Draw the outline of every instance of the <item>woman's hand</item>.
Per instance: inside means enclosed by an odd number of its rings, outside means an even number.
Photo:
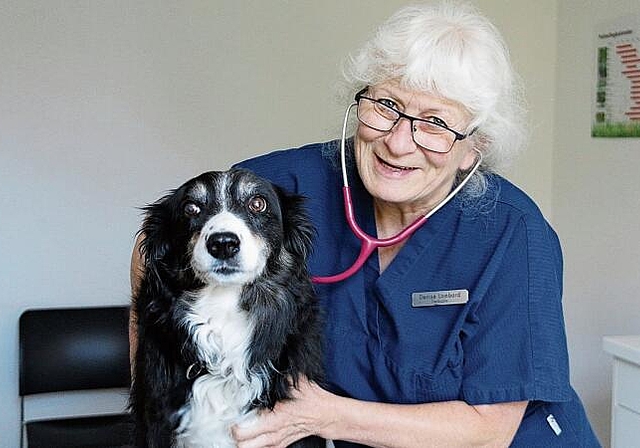
[[[293,399],[278,403],[272,411],[263,411],[252,421],[232,427],[232,434],[239,448],[283,448],[307,436],[316,435],[326,439],[343,440],[381,448],[422,448],[426,445],[435,447],[508,446],[517,430],[527,405],[526,401],[473,406],[461,401],[455,401],[409,405],[388,404],[356,400],[332,394],[303,378],[293,393]]]
[[[238,448],[263,448],[267,447],[284,448],[296,441],[311,435],[322,435],[322,431],[330,422],[331,417],[330,413],[326,412],[330,405],[332,394],[322,389],[318,385],[304,378],[299,381],[298,389],[292,389],[292,399],[277,403],[273,411],[265,410],[258,414],[258,418],[246,424],[237,425],[232,428],[232,434],[237,443]]]

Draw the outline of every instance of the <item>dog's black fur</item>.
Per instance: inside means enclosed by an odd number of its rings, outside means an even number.
[[[142,235],[141,252],[145,270],[141,285],[133,300],[138,319],[137,328],[138,344],[130,403],[136,422],[136,442],[139,447],[159,447],[190,446],[184,442],[176,441],[183,416],[190,405],[194,383],[202,376],[222,374],[216,370],[224,354],[214,354],[208,359],[202,359],[205,352],[193,336],[199,325],[189,321],[188,315],[198,300],[216,301],[215,293],[202,295],[204,290],[215,290],[216,281],[194,268],[195,246],[209,220],[225,209],[244,223],[252,234],[265,243],[266,264],[258,274],[241,285],[236,310],[253,324],[246,353],[246,377],[261,379],[264,383],[258,394],[242,408],[242,412],[273,407],[278,401],[290,399],[292,387],[304,376],[319,384],[322,380],[321,331],[318,307],[305,261],[310,252],[313,230],[299,196],[287,195],[277,187],[245,170],[234,169],[227,172],[207,172],[191,180],[158,201],[144,208],[145,218],[140,231]],[[214,274],[218,279],[233,271],[233,253],[225,253],[224,267]],[[324,441],[316,437],[308,437],[291,446],[298,447],[324,447]],[[221,249],[207,240],[208,255]],[[228,442],[211,441],[211,447],[226,447]],[[252,204],[256,197],[263,198],[267,208],[261,211],[262,199]],[[238,248],[232,245],[226,252],[232,252]],[[216,315],[207,317],[215,321]]]

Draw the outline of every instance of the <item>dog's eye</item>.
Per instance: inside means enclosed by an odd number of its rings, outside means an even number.
[[[186,202],[183,207],[183,210],[186,216],[193,217],[199,215],[201,210],[199,206],[196,204],[192,202]]]
[[[261,213],[267,210],[267,202],[265,198],[261,196],[254,196],[249,200],[248,205],[249,210],[253,212],[254,213]]]

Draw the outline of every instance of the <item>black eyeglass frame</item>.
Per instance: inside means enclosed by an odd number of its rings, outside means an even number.
[[[446,125],[440,124],[430,120],[412,116],[398,110],[388,105],[377,99],[365,96],[364,94],[370,88],[368,86],[357,92],[354,98],[359,108],[360,100],[365,99],[376,103],[392,111],[398,115],[398,118],[393,121],[393,125],[387,130],[378,129],[373,127],[366,123],[362,122],[358,116],[359,121],[366,126],[381,132],[389,132],[395,127],[401,118],[405,118],[410,122],[412,138],[415,144],[424,149],[444,154],[450,152],[456,141],[464,140],[475,132],[477,128],[472,129],[469,133],[463,134],[450,128]],[[455,137],[449,149],[445,152],[439,151],[435,151],[416,142],[414,134],[414,121],[425,122],[443,129],[452,133]]]

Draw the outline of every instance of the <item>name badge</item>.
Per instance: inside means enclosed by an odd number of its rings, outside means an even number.
[[[458,290],[443,291],[427,292],[418,292],[412,293],[412,307],[424,307],[448,305],[454,305],[465,304],[468,302],[469,298],[468,290],[464,289]]]

